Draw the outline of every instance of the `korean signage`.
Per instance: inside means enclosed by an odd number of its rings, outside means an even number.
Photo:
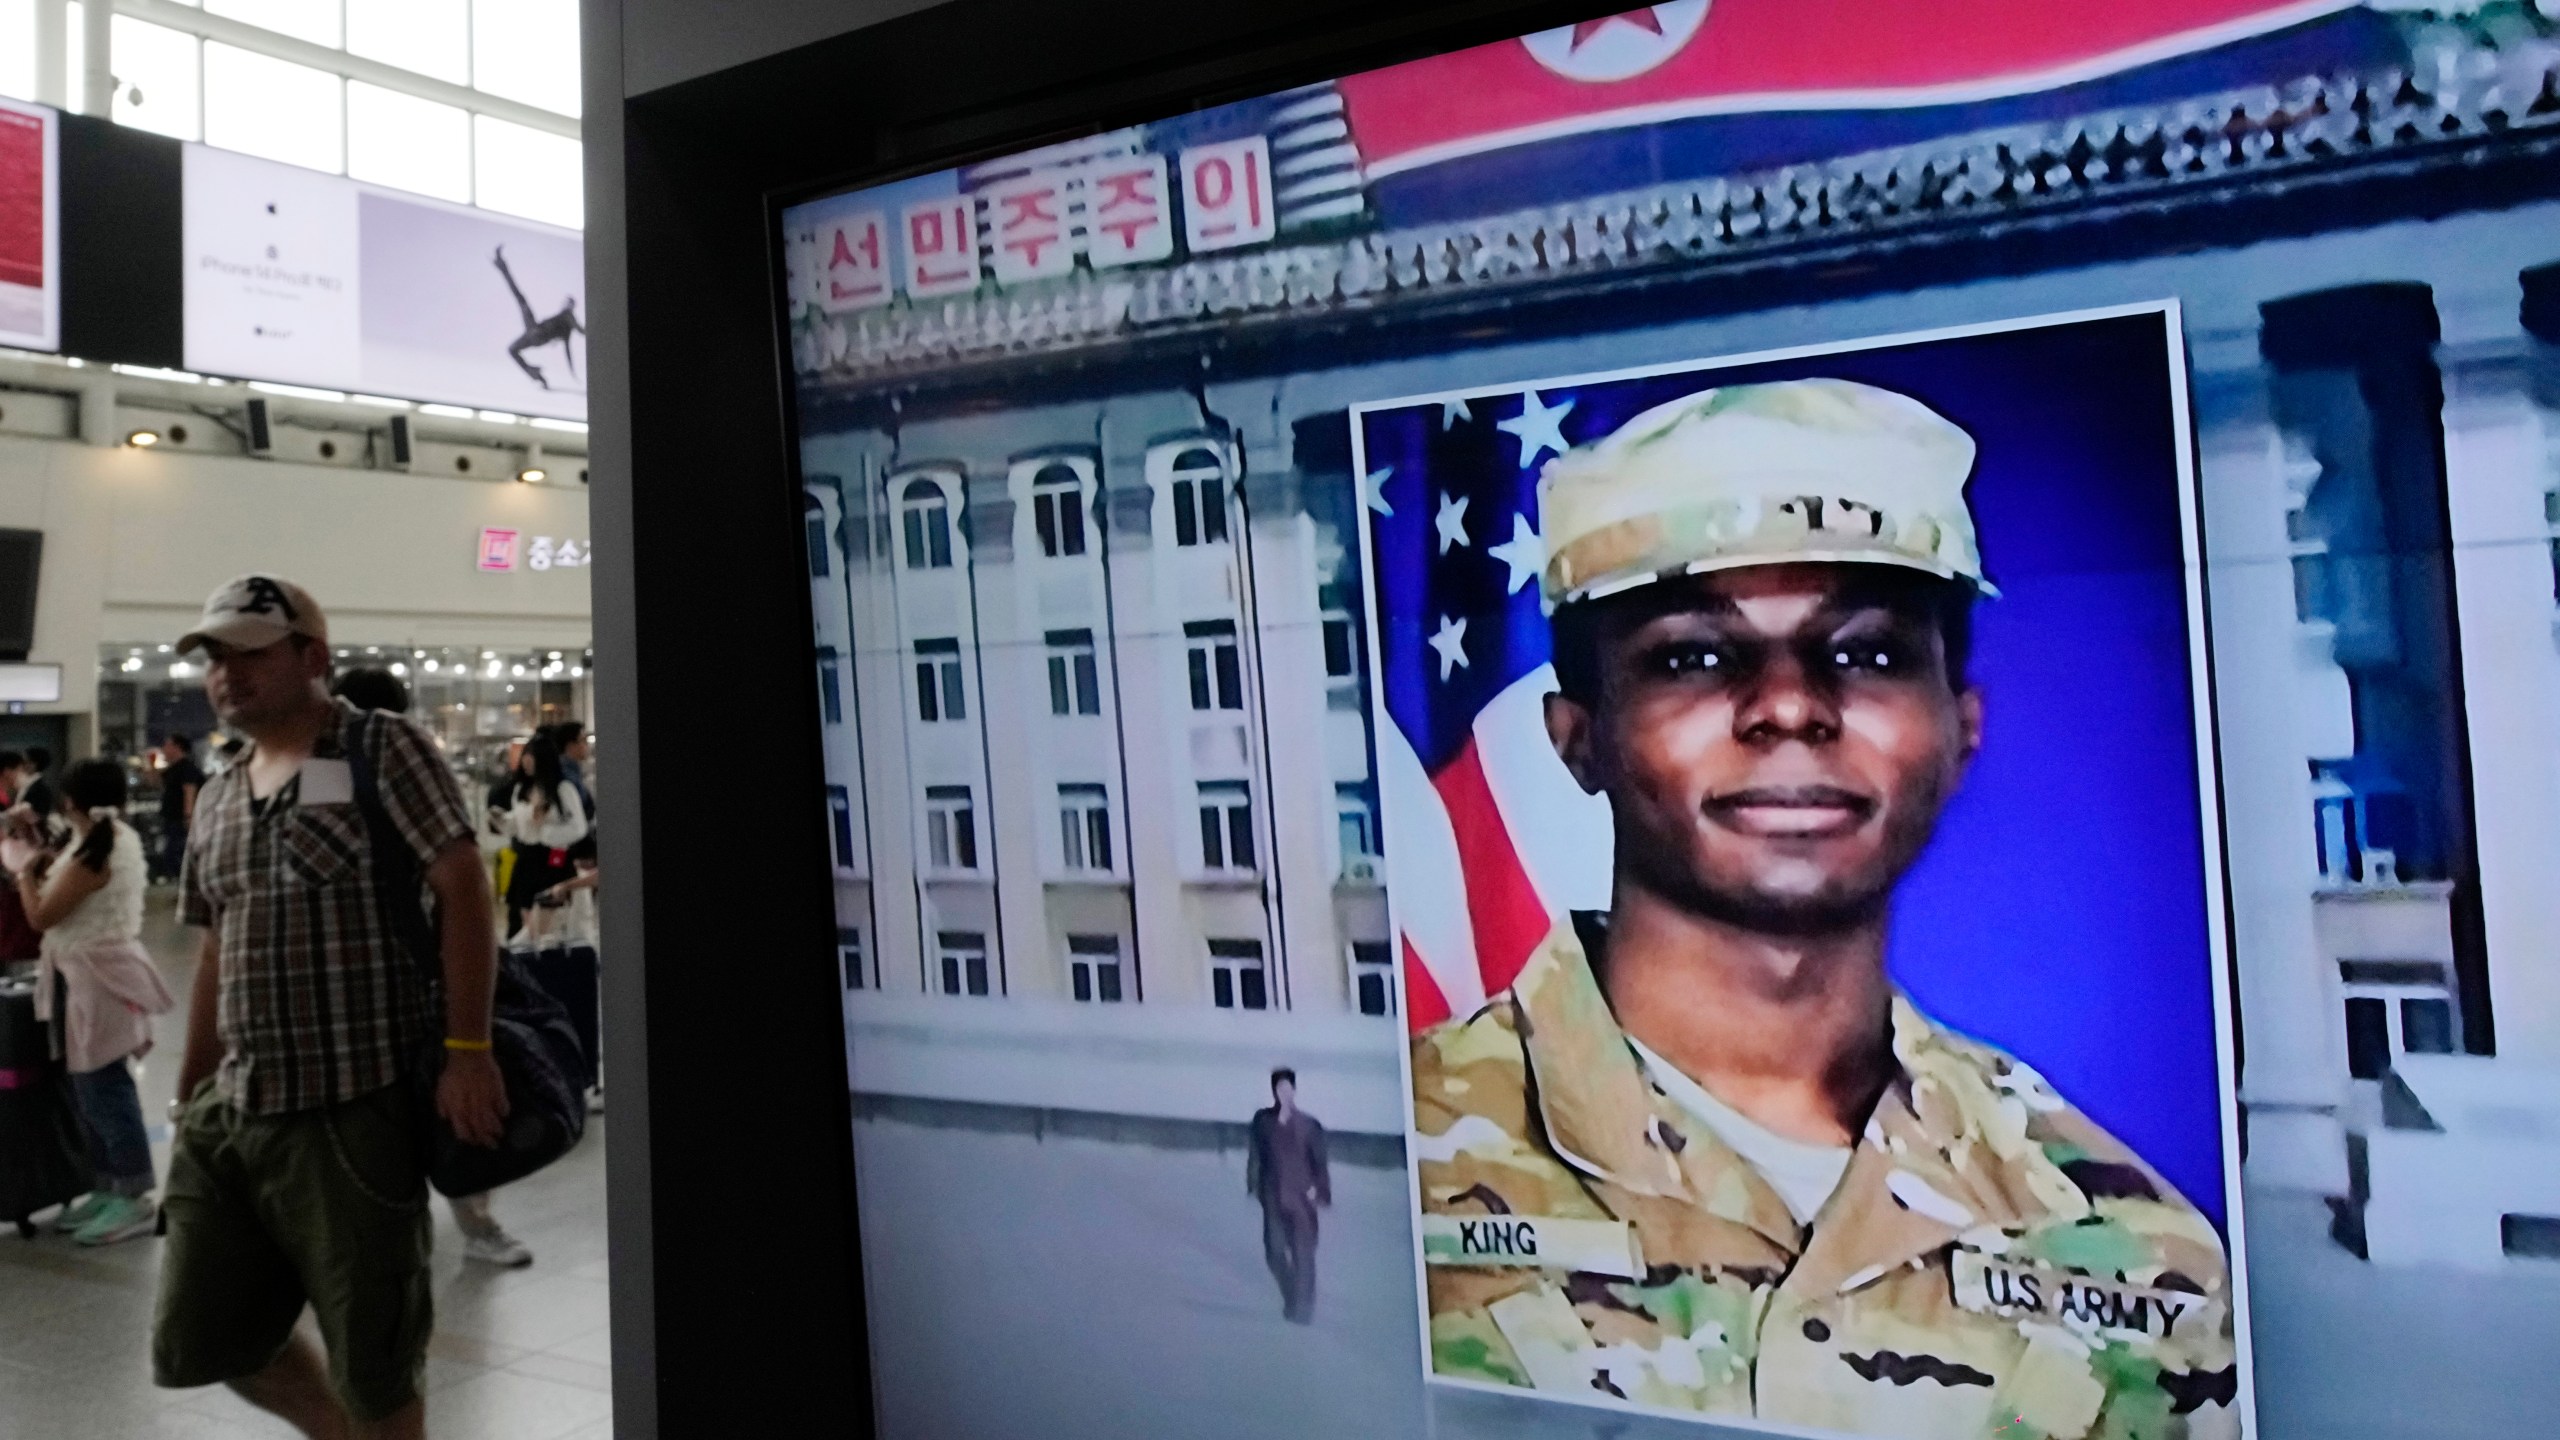
[[[975,288],[979,277],[979,256],[971,201],[961,198],[907,206],[900,214],[907,259],[899,278],[906,293],[920,299],[967,292]]]
[[[1193,252],[1213,251],[1267,241],[1275,234],[1276,223],[1269,183],[1270,163],[1267,141],[1260,136],[1185,150],[1181,157],[1186,241]]]
[[[1004,287],[1069,276],[1080,267],[1100,271],[1167,260],[1181,247],[1196,254],[1267,242],[1276,235],[1276,207],[1268,142],[1257,136],[1182,150],[1177,156],[1141,153],[1033,169],[970,194],[944,193],[832,212],[810,206],[790,241],[791,291],[798,304],[834,315],[883,307],[901,296],[918,302],[967,295],[989,281]]]
[[[490,527],[480,530],[475,565],[482,573],[506,573],[585,568],[593,563],[593,541],[584,538],[529,535],[515,528]]]
[[[0,346],[51,351],[59,345],[60,287],[57,116],[48,108],[0,100]]]

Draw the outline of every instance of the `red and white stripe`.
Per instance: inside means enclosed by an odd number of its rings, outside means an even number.
[[[1555,755],[1543,724],[1544,697],[1555,689],[1551,668],[1539,667],[1503,691],[1476,716],[1469,743],[1436,776],[1428,775],[1403,733],[1389,726],[1381,744],[1382,794],[1392,846],[1390,893],[1405,969],[1408,1026],[1417,1031],[1454,1015],[1467,1016],[1510,983],[1559,918],[1569,910],[1605,907],[1611,871],[1611,833],[1606,802],[1584,793]]]

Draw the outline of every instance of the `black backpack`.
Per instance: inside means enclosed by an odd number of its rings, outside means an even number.
[[[426,1158],[427,1178],[437,1191],[450,1197],[479,1194],[537,1172],[574,1148],[583,1137],[588,1110],[578,1078],[586,1065],[578,1033],[565,1008],[533,981],[521,960],[501,948],[498,953],[491,1033],[492,1053],[504,1080],[508,1111],[499,1145],[487,1147],[462,1142],[435,1107],[435,1093],[447,1055],[440,1035],[424,1043],[409,1070]],[[421,899],[422,879],[416,859],[382,805],[367,746],[377,715],[364,711],[342,734],[342,744],[372,849],[374,881],[387,924],[418,964],[433,1014],[442,1014],[441,952],[437,931]]]

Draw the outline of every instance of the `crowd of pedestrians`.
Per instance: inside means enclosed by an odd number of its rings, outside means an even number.
[[[536,958],[572,992],[591,1110],[600,1110],[593,907],[596,808],[583,723],[550,724],[511,748],[507,769],[476,808],[432,735],[410,718],[404,681],[382,668],[333,673],[327,618],[312,595],[276,576],[244,576],[218,590],[176,650],[203,659],[207,697],[229,740],[200,762],[194,735],[161,736],[145,770],[157,778],[158,845],[137,831],[123,763],[83,759],[54,777],[49,753],[0,751],[0,970],[33,972],[34,1004],[74,1099],[90,1187],[46,1222],[89,1247],[165,1234],[152,1346],[155,1380],[173,1388],[222,1383],[311,1436],[423,1434],[423,1364],[433,1321],[427,1171],[455,1146],[499,1145],[512,1098],[493,1051],[493,999],[508,950]],[[177,916],[198,935],[163,1184],[132,1067],[151,1048],[155,1018],[179,1006],[142,942],[146,896],[153,881],[175,882]],[[534,1257],[496,1221],[486,1192],[451,1197],[466,1259],[509,1267]],[[322,1343],[314,1349],[295,1329],[308,1310]]]

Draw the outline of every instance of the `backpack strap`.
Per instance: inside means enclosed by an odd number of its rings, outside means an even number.
[[[423,879],[420,866],[383,802],[373,766],[372,747],[380,720],[376,712],[359,709],[340,731],[340,746],[350,770],[354,798],[367,827],[376,900],[387,929],[410,954],[433,1001],[442,997],[442,962],[440,942],[421,898]]]

